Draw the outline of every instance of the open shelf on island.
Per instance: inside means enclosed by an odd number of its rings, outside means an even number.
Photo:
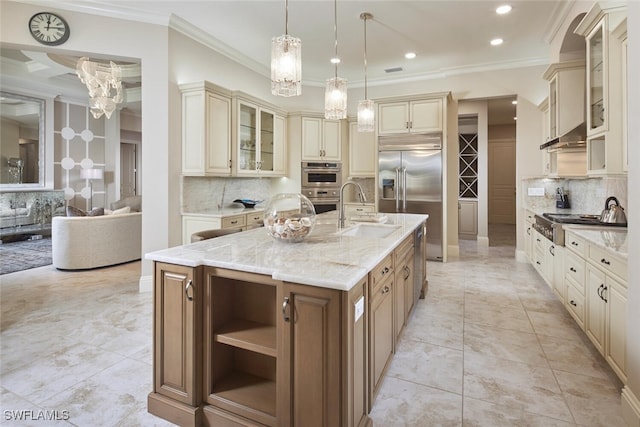
[[[267,379],[244,372],[232,371],[215,384],[212,397],[217,400],[232,402],[271,416],[275,417],[276,413],[276,382],[271,380]]]
[[[234,320],[222,326],[214,335],[214,340],[221,343],[256,352],[269,356],[277,357],[276,332],[276,327],[247,320]]]

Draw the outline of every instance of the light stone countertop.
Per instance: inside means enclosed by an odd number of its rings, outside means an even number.
[[[623,259],[628,259],[627,228],[615,227],[595,226],[563,225],[563,228],[592,243]]]
[[[145,259],[193,267],[203,265],[268,275],[274,279],[321,287],[348,291],[355,285],[423,222],[428,219],[428,215],[408,214],[386,214],[388,218],[386,223],[400,226],[386,238],[351,237],[338,234],[337,216],[335,212],[318,215],[316,225],[311,234],[301,243],[288,243],[276,240],[267,234],[264,228],[260,228],[145,254]]]

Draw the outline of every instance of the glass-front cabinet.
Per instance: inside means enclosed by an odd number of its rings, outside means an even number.
[[[587,118],[588,134],[590,135],[599,133],[607,129],[607,121],[608,109],[605,108],[605,99],[607,98],[606,75],[607,70],[605,66],[604,60],[606,56],[605,45],[606,31],[606,20],[602,19],[586,38],[587,50],[587,68],[588,78],[587,103],[588,107]]]
[[[285,172],[284,152],[285,128],[285,118],[266,108],[245,101],[237,100],[237,129],[236,142],[237,152],[236,175],[265,176],[284,176]]]
[[[585,37],[586,45],[587,150],[587,175],[598,176],[626,173],[626,167],[624,135],[626,107],[624,100],[625,88],[624,42],[627,33],[626,18],[626,6],[618,4],[596,3],[577,27],[575,33]]]

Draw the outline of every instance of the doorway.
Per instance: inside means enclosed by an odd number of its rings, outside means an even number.
[[[120,198],[123,198],[137,195],[138,189],[138,144],[130,142],[126,142],[122,141],[120,145]]]

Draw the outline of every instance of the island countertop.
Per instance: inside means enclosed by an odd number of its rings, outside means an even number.
[[[264,228],[260,228],[148,253],[144,257],[150,260],[193,267],[204,265],[268,275],[277,280],[348,291],[421,224],[428,219],[428,215],[408,214],[385,214],[388,218],[385,224],[398,226],[391,234],[383,238],[360,237],[343,235],[337,227],[337,221],[335,213],[317,215],[317,223],[311,234],[304,241],[297,243],[288,243],[276,240],[269,236]]]

